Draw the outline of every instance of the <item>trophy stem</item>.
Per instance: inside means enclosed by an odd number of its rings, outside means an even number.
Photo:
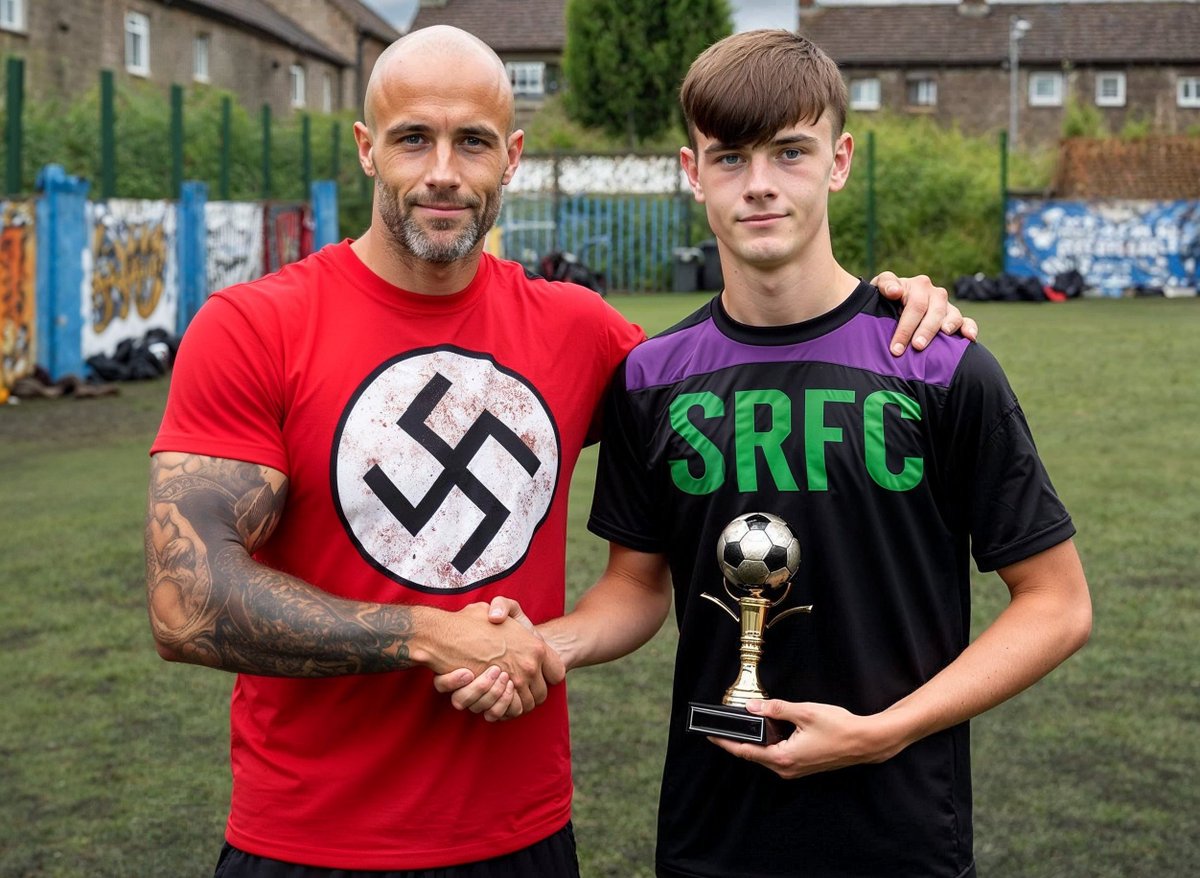
[[[772,604],[768,599],[756,597],[744,597],[738,599],[741,632],[739,653],[740,665],[738,676],[723,696],[722,703],[728,706],[744,707],[749,700],[767,698],[758,679],[758,665],[762,655],[763,633],[767,613]]]

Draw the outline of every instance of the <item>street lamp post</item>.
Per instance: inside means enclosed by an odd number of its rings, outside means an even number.
[[[1015,148],[1017,142],[1019,114],[1019,71],[1020,41],[1031,28],[1031,23],[1017,15],[1013,15],[1010,19],[1009,42],[1009,63],[1010,83],[1008,140],[1011,148]]]

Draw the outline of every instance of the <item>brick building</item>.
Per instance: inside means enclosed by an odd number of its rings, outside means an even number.
[[[365,79],[381,50],[401,34],[358,0],[0,0],[0,54],[26,59],[25,84],[29,99],[72,98],[96,86],[100,69],[112,70],[119,82],[148,82],[167,90],[172,85],[210,85],[233,92],[248,109],[267,105],[280,116],[299,109],[326,113],[360,105]]]
[[[883,110],[927,116],[977,134],[1006,128],[1010,113],[1010,35],[1019,19],[1017,104],[1020,143],[1057,141],[1071,102],[1095,108],[1111,133],[1119,132],[1127,121],[1146,122],[1159,134],[1183,134],[1200,129],[1200,4],[1194,0],[1038,0],[957,0],[850,2],[846,0],[730,0],[736,29],[771,26],[800,30],[837,60],[850,86],[853,108],[868,113]],[[504,60],[526,112],[557,88],[565,33],[563,14],[566,0],[422,0],[412,28],[449,23],[472,32],[493,46]]]
[[[799,29],[836,59],[849,83],[852,108],[867,112],[884,109],[911,114],[927,114],[941,122],[959,124],[965,132],[980,133],[1005,128],[1010,118],[1010,43],[1016,34],[1018,143],[1056,141],[1071,102],[1094,108],[1110,132],[1117,133],[1128,122],[1146,122],[1159,134],[1181,134],[1200,128],[1200,5],[1194,0],[1097,0],[1093,2],[994,2],[966,0],[956,3],[849,5],[800,0]]]
[[[452,25],[474,34],[489,44],[505,63],[515,94],[518,119],[536,111],[546,96],[559,90],[562,78],[561,62],[565,39],[564,0],[422,0],[409,30],[436,25]]]

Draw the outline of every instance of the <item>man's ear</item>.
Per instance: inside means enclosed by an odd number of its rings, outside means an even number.
[[[843,132],[834,145],[833,161],[831,169],[829,190],[832,192],[840,191],[845,185],[850,175],[854,145],[852,136],[847,132]]]
[[[703,188],[698,176],[698,164],[694,151],[688,147],[681,147],[680,152],[680,162],[694,195],[695,200],[699,203],[704,203],[704,197]]]
[[[517,129],[508,135],[506,144],[507,158],[507,167],[501,181],[503,185],[507,185],[511,180],[517,169],[523,150],[524,133],[522,129]]]
[[[374,177],[376,173],[372,152],[373,145],[370,131],[363,122],[355,122],[353,131],[357,147],[359,165],[368,177]]]

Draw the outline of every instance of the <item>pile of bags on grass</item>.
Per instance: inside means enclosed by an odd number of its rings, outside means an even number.
[[[1085,288],[1084,279],[1078,271],[1073,270],[1056,275],[1051,285],[1043,285],[1036,276],[1019,276],[1003,273],[994,278],[978,273],[972,276],[963,276],[957,279],[954,285],[954,294],[957,299],[969,301],[1063,301],[1081,296]]]

